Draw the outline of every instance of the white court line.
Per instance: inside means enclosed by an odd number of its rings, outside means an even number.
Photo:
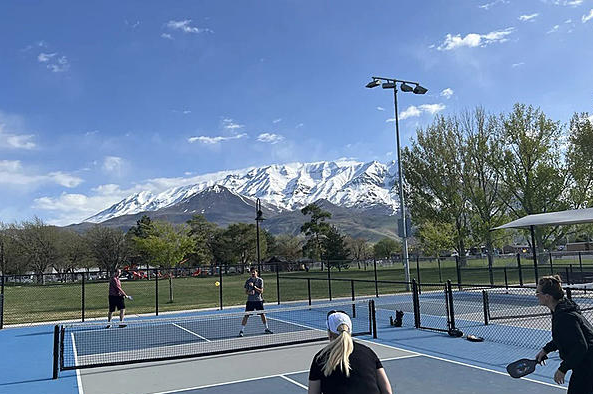
[[[74,332],[71,332],[71,336],[73,351],[73,353],[75,365],[78,365],[78,358],[76,346],[75,341]],[[80,374],[80,369],[76,369],[77,384],[78,388],[78,393],[80,394],[84,394],[81,377]]]
[[[208,342],[212,342],[210,340],[194,332],[183,327],[178,325],[179,324],[173,323],[172,324],[172,325],[187,332],[204,340]]]
[[[280,377],[286,379],[285,375],[290,375],[309,372],[310,369],[297,371],[287,372],[281,374],[277,374],[258,377],[242,379],[231,381],[206,385],[185,388],[161,392],[147,393],[148,394],[166,394],[179,393],[185,391],[201,389],[215,387],[224,386],[229,384],[233,384],[246,382],[258,380],[263,379],[267,379]],[[388,361],[407,358],[416,357],[420,356],[420,354],[412,354],[413,355],[395,356],[397,357],[385,358],[381,361]],[[410,353],[414,352],[405,351]],[[385,345],[383,346],[390,347]]]
[[[291,383],[292,383],[306,390],[308,390],[308,387],[294,380],[283,375],[279,375],[279,377],[284,379]]]
[[[495,370],[477,366],[461,362],[440,357],[418,352],[416,352],[386,344],[374,342],[368,340],[358,339],[359,341],[363,341],[382,346],[398,350],[410,352],[414,353],[418,355],[447,362],[469,367],[480,370],[491,372],[502,375],[507,376],[506,373]],[[529,381],[535,383],[541,384],[560,389],[567,390],[567,388],[562,386],[524,377],[519,379],[521,379]]]

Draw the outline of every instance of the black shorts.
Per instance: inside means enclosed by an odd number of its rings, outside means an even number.
[[[114,312],[117,307],[118,310],[122,310],[125,309],[124,296],[114,296],[110,295],[109,298],[109,312]]]
[[[257,310],[264,310],[263,303],[263,301],[247,301],[245,311],[247,312]]]

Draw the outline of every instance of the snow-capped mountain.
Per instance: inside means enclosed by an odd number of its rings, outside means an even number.
[[[172,188],[156,194],[148,190],[134,194],[89,218],[84,222],[99,223],[119,216],[159,210],[179,205],[208,188],[218,185],[241,197],[252,201],[258,198],[270,210],[278,212],[297,210],[310,203],[320,200],[326,200],[337,206],[364,211],[380,209],[389,214],[395,213],[399,206],[397,187],[397,167],[395,161],[385,164],[374,161],[364,163],[350,160],[337,160],[337,161],[275,165],[206,175],[201,177],[202,182]]]

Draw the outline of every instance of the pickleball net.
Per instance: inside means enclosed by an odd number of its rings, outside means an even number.
[[[374,300],[358,300],[356,301],[326,303],[264,310],[268,325],[272,333],[265,333],[263,324],[259,315],[263,311],[202,314],[184,317],[164,318],[153,318],[138,320],[125,320],[125,327],[119,327],[119,321],[112,321],[110,328],[105,321],[56,325],[54,333],[54,377],[57,377],[57,370],[69,370],[196,357],[275,347],[327,340],[326,316],[332,310],[344,311],[352,318],[352,336],[376,334]],[[238,337],[243,317],[247,314],[249,318],[242,337]]]

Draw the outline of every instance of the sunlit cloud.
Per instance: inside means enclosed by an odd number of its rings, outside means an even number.
[[[257,141],[266,143],[275,144],[284,140],[283,136],[271,133],[263,133],[259,135],[258,134]]]
[[[18,186],[39,187],[47,183],[51,183],[70,188],[76,187],[84,181],[80,178],[69,174],[65,172],[59,171],[52,172],[45,174],[36,174],[26,170],[22,165],[21,160],[0,160],[0,184]]]
[[[442,96],[448,99],[454,94],[454,92],[451,88],[447,88],[443,90],[442,90],[440,94],[440,96]]]
[[[189,143],[199,142],[210,145],[216,144],[232,140],[245,138],[248,134],[243,133],[233,136],[218,136],[214,137],[202,136],[196,136],[188,138]]]
[[[203,28],[191,26],[191,20],[190,19],[186,20],[178,21],[173,20],[169,21],[166,25],[168,29],[174,30],[181,31],[185,33],[191,33],[195,34],[206,33],[213,33],[212,29],[207,28]]]
[[[593,9],[591,9],[588,14],[583,15],[581,19],[583,24],[584,23],[585,23],[592,19],[593,19]]]
[[[484,4],[479,6],[479,8],[486,10],[488,10],[492,7],[498,4],[507,4],[510,2],[507,0],[496,0],[492,2]]]
[[[539,14],[540,13],[535,13],[527,15],[522,15],[517,18],[521,21],[529,21],[533,22],[535,19]]]
[[[513,26],[499,31],[495,31],[485,34],[470,33],[463,37],[459,34],[455,35],[447,34],[442,44],[437,47],[438,50],[443,51],[448,51],[463,47],[485,47],[494,43],[502,43],[508,41],[508,37],[514,30]]]

